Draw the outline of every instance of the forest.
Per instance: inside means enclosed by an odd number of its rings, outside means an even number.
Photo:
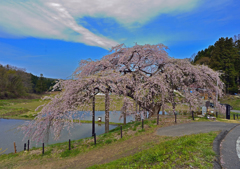
[[[51,88],[55,83],[56,79],[47,78],[43,77],[43,74],[40,75],[40,77],[34,75],[30,73],[27,73],[25,69],[16,67],[15,66],[7,65],[4,66],[0,64],[0,99],[5,99],[18,98],[22,97],[23,98],[31,98],[31,93],[40,94],[50,90]]]
[[[238,36],[234,35],[234,37],[226,38],[221,37],[218,41],[216,41],[214,45],[211,45],[207,48],[198,52],[197,54],[192,56],[192,64],[201,64],[207,65],[211,68],[222,73],[221,78],[225,85],[225,92],[228,94],[232,94],[237,93],[239,92],[240,82],[240,33]]]

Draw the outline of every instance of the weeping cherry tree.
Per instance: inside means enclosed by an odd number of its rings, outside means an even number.
[[[81,120],[84,116],[78,117],[78,111],[90,110],[91,105],[96,89],[100,92],[106,94],[106,110],[109,111],[109,105],[114,107],[114,103],[108,95],[109,93],[123,98],[124,102],[122,109],[122,117],[126,118],[127,115],[134,115],[148,111],[150,117],[158,114],[161,109],[164,114],[166,108],[171,109],[174,114],[176,104],[187,103],[191,110],[195,110],[203,104],[201,99],[202,91],[201,89],[205,89],[205,93],[212,97],[215,103],[220,109],[220,105],[215,100],[216,92],[220,98],[223,93],[223,84],[219,78],[220,74],[204,65],[193,65],[186,59],[176,59],[169,57],[166,51],[168,48],[162,44],[152,45],[140,45],[136,44],[132,47],[127,47],[122,44],[111,48],[110,53],[101,59],[95,61],[89,60],[81,60],[78,67],[73,74],[73,80],[61,80],[55,85],[53,90],[59,88],[63,91],[51,98],[51,100],[48,104],[41,106],[43,107],[34,120],[21,127],[24,132],[26,137],[30,137],[34,140],[41,142],[50,131],[54,132],[55,139],[58,139],[64,126],[68,128],[73,127],[73,119]],[[133,105],[134,104],[138,105],[140,112],[137,112]],[[105,121],[109,120],[109,114],[106,115]]]

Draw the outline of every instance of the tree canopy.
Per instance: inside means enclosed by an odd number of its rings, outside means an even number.
[[[0,99],[7,98],[15,98],[21,96],[26,96],[27,94],[27,93],[31,92],[31,79],[29,74],[25,72],[25,69],[23,69],[8,65],[4,66],[3,67],[0,63]]]
[[[41,74],[41,76],[39,77],[34,75],[30,73],[27,73],[25,69],[9,65],[4,66],[0,64],[0,99],[6,99],[24,97],[29,97],[29,93],[42,93],[49,90],[55,83],[56,79],[46,78]]]
[[[136,45],[132,47],[127,47],[122,44],[112,48],[109,54],[99,60],[93,61],[89,59],[80,61],[79,66],[73,74],[74,79],[68,80],[60,80],[53,88],[59,88],[63,91],[52,98],[50,102],[45,105],[34,121],[30,122],[21,128],[25,131],[26,136],[30,137],[34,140],[41,141],[51,129],[54,133],[57,140],[63,128],[68,126],[68,130],[73,124],[73,119],[77,118],[81,121],[81,117],[77,116],[79,110],[83,110],[91,106],[91,101],[96,90],[103,93],[107,91],[118,96],[123,96],[125,104],[122,109],[124,114],[132,114],[137,113],[133,108],[131,100],[137,103],[142,110],[148,111],[150,116],[156,115],[162,109],[163,113],[165,108],[171,103],[173,112],[175,111],[175,105],[181,103],[185,103],[189,104],[191,110],[197,109],[202,103],[201,94],[203,88],[214,99],[216,91],[221,98],[222,94],[223,84],[219,77],[219,73],[203,65],[193,65],[186,59],[178,59],[170,58],[166,52],[167,47],[162,44],[152,45]],[[218,86],[216,85],[218,81]]]
[[[207,49],[199,51],[197,55],[195,57],[193,61],[194,64],[201,64],[207,65],[211,68],[215,70],[219,70],[222,71],[221,79],[222,79],[225,85],[225,90],[226,92],[231,94],[236,93],[238,93],[238,88],[240,85],[240,54],[240,37],[234,36],[234,40],[231,38],[219,38],[218,42],[217,40],[214,45],[210,45]]]

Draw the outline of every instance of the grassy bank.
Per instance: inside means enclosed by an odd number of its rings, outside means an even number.
[[[36,112],[35,109],[39,106],[41,105],[50,102],[47,100],[44,101],[40,99],[9,99],[7,100],[0,100],[0,117],[6,118],[23,119],[33,119],[41,109],[40,110]],[[104,111],[105,109],[105,107],[104,96],[96,96],[96,111]],[[116,105],[116,109],[117,111],[121,110],[122,104],[122,99],[117,98],[116,96],[111,96],[115,105]],[[113,107],[110,107],[110,111],[114,111]]]
[[[38,106],[50,102],[47,100],[44,101],[40,99],[10,99],[8,100],[0,100],[0,117],[8,118],[21,119],[33,119],[41,109],[37,112],[35,110]],[[226,96],[219,101],[222,103],[226,103],[231,105],[236,110],[240,110],[240,98],[235,96],[228,95]],[[117,110],[115,111],[120,111],[122,107],[123,103],[122,98],[117,97],[113,95],[109,96],[112,98],[112,103],[110,107],[110,111]],[[96,99],[96,111],[104,111],[105,109],[105,97],[97,94]],[[179,111],[184,112],[189,112],[189,108],[187,105],[181,104],[176,106],[176,111],[179,112]],[[51,95],[55,95],[59,92],[56,92],[51,94]],[[50,94],[46,94],[41,96],[43,97]],[[115,105],[115,108],[112,106]]]
[[[240,110],[240,97],[238,96],[230,95],[228,95],[226,96],[220,100],[220,102],[226,104],[230,104],[233,108],[235,110]]]
[[[37,111],[35,111],[36,108],[41,105],[49,102],[49,100],[44,101],[40,99],[10,99],[8,100],[0,100],[0,117],[4,118],[19,119],[33,119],[41,109]],[[110,111],[117,110],[115,111],[120,111],[122,107],[123,103],[122,98],[121,98],[114,96],[110,96],[112,99],[112,105],[115,105],[115,109],[113,106],[110,106]],[[105,100],[104,96],[96,96],[96,105],[95,110],[98,111],[105,111]],[[186,105],[177,105],[176,107],[176,111],[183,111],[187,112],[188,110],[188,106]]]
[[[44,102],[39,99],[11,99],[7,100],[0,100],[0,116],[17,117],[33,118],[33,116],[38,112],[35,112],[35,109],[40,105],[45,103],[46,101]]]
[[[141,128],[141,122],[132,122],[123,126],[123,138],[121,138],[120,131],[120,127],[117,127],[108,133],[97,136],[97,144],[95,145],[92,137],[73,141],[71,143],[71,150],[68,150],[68,142],[54,144],[46,147],[44,155],[42,155],[42,148],[34,148],[27,152],[22,151],[15,154],[0,155],[0,164],[1,168],[83,168],[134,168],[144,167],[149,168],[174,168],[211,168],[215,154],[212,150],[212,143],[218,132],[212,132],[203,134],[199,134],[180,137],[171,137],[159,136],[155,134],[157,128],[175,124],[172,122],[161,122],[159,126],[156,125],[156,119],[152,118],[144,121],[144,129]],[[189,119],[179,119],[178,123],[184,123],[189,122]]]
[[[112,168],[116,168],[117,165],[120,168],[212,168],[212,162],[215,155],[212,149],[212,143],[215,137],[217,136],[218,132],[211,132],[207,133],[197,134],[169,139],[160,143],[150,145],[148,149],[139,152],[133,155],[116,160],[106,164],[98,165],[94,165],[88,169]]]
[[[21,119],[33,119],[41,109],[37,111],[35,111],[36,108],[41,105],[49,102],[49,100],[33,99],[10,99],[8,100],[0,100],[0,118]],[[111,95],[112,101],[112,107],[111,105],[110,107],[110,111],[117,110],[115,111],[120,111],[122,107],[123,103],[123,100],[120,96],[120,98],[113,95]],[[98,111],[105,111],[105,97],[97,94],[96,99],[96,105],[95,110]],[[186,105],[177,105],[176,108],[177,111],[183,111],[187,112],[188,110],[188,106]],[[115,107],[113,107],[114,104]]]

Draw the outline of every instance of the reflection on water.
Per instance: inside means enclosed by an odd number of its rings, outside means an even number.
[[[117,112],[110,112],[109,114],[110,122],[121,123],[123,123],[123,118],[119,119],[120,115],[121,112],[119,111],[115,111]],[[83,114],[86,112],[83,112],[79,111],[78,116],[82,120],[92,120],[92,114],[90,113]],[[95,114],[95,121],[98,121],[98,118],[101,117],[103,122],[104,120],[105,122],[105,111],[96,111]],[[129,123],[127,122],[133,121],[135,120],[134,116],[127,116],[126,122]],[[162,111],[160,111],[159,113],[161,116],[162,112]],[[147,113],[147,118],[148,116],[148,111]],[[164,113],[167,114],[167,112]],[[81,118],[82,117],[84,118]]]
[[[112,122],[119,123],[123,123],[123,118],[121,119],[119,119],[120,115],[120,111],[115,111],[117,112],[110,112],[109,115],[109,121]],[[78,116],[78,118],[79,116],[81,120],[92,120],[92,113],[88,113],[84,114],[86,112],[83,112],[79,111]],[[95,121],[98,121],[98,118],[101,117],[103,123],[105,120],[105,111],[96,111],[95,114]],[[134,121],[134,117],[132,116],[128,116],[126,120],[127,122],[127,123],[131,121],[131,120]]]

